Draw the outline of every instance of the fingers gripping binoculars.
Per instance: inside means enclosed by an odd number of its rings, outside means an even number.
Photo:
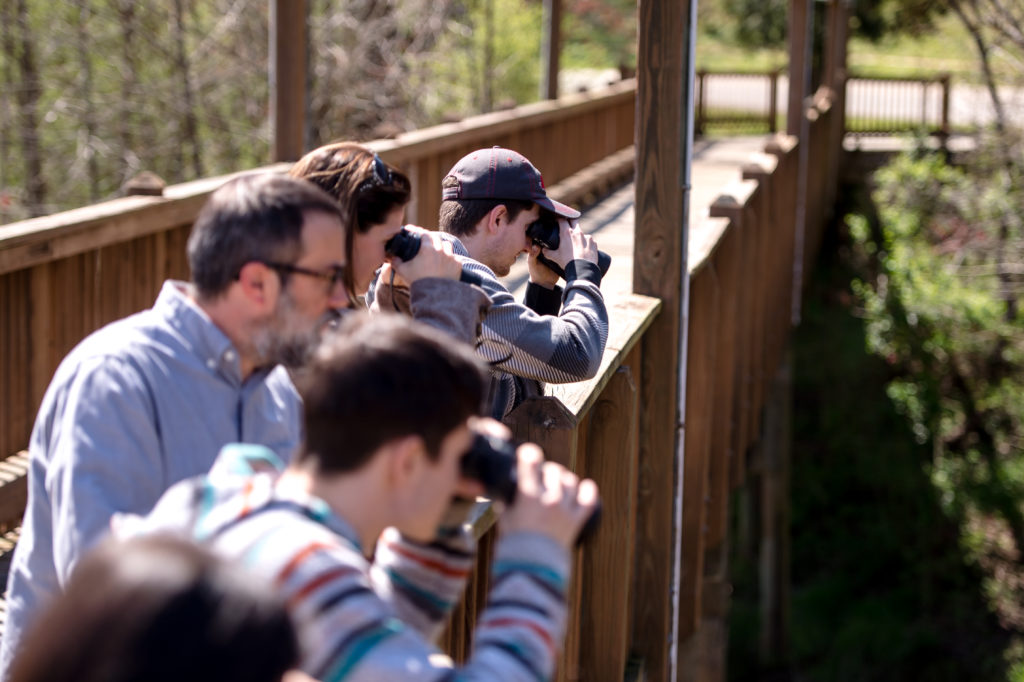
[[[493,435],[476,434],[470,448],[463,456],[460,462],[460,470],[464,477],[479,482],[485,489],[490,498],[502,501],[510,505],[514,503],[518,488],[516,444],[511,441]],[[600,520],[601,506],[599,501],[598,505],[580,530],[576,543],[580,544],[596,531]]]
[[[387,255],[400,258],[404,262],[412,260],[419,251],[421,244],[421,235],[410,231],[404,227],[385,243],[385,251]]]
[[[546,250],[555,250],[559,248],[560,242],[560,231],[557,215],[548,213],[542,215],[542,217],[528,226],[526,233],[533,243]],[[563,268],[540,253],[538,260],[565,280],[565,273]],[[599,250],[597,264],[603,277],[610,267],[611,255]]]

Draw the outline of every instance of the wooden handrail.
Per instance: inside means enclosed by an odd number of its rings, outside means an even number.
[[[162,197],[124,197],[77,209],[0,226],[0,274],[6,273],[167,230],[192,220],[210,193],[235,174],[229,174],[166,187]],[[377,140],[365,143],[391,162],[400,165],[454,150],[485,145],[500,137],[570,119],[613,106],[631,103],[635,93],[635,80],[625,80],[600,89],[469,118],[457,123],[444,124],[402,134],[391,140]],[[273,164],[244,172],[285,172],[291,164]]]
[[[402,164],[419,157],[436,155],[452,149],[485,145],[494,138],[544,126],[549,123],[584,114],[617,103],[632,103],[636,88],[635,79],[628,79],[593,91],[565,95],[556,100],[548,100],[524,105],[511,110],[494,112],[468,118],[464,120],[403,133],[390,140],[376,141],[373,147],[390,163]]]

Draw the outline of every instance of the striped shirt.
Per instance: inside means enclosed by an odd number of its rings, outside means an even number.
[[[397,680],[547,680],[552,676],[565,622],[565,597],[570,568],[568,551],[553,541],[539,534],[517,533],[503,537],[496,546],[488,604],[476,628],[473,654],[464,666],[458,669],[430,643],[438,637],[474,566],[475,547],[468,527],[428,545],[412,542],[390,528],[381,535],[372,563],[366,559],[353,528],[319,499],[278,485],[273,474],[237,476],[238,466],[218,464],[209,476],[182,482],[170,490],[147,518],[119,525],[120,532],[182,531],[223,555],[237,559],[273,583],[286,602],[296,624],[302,649],[302,670],[323,682]]]
[[[463,264],[463,269],[479,277],[480,286],[492,302],[484,317],[476,343],[477,352],[491,365],[494,381],[492,389],[493,415],[500,418],[508,414],[531,394],[539,392],[537,382],[568,383],[589,379],[599,370],[608,336],[608,314],[600,288],[601,274],[596,265],[584,260],[573,260],[566,268],[566,285],[561,296],[561,308],[541,299],[548,299],[535,284],[525,303],[518,303],[489,267],[472,258],[458,237],[441,232],[441,237],[452,244],[453,252]],[[367,300],[373,302],[377,288],[387,284],[374,282]],[[531,306],[531,292],[535,301]]]

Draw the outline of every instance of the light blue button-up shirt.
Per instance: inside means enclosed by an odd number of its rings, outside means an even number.
[[[207,473],[223,445],[237,441],[267,445],[287,462],[300,441],[301,401],[284,368],[258,371],[242,381],[238,352],[227,337],[187,295],[186,283],[166,281],[153,308],[105,326],[82,341],[61,363],[44,397],[31,435],[28,503],[21,536],[15,552],[8,582],[8,620],[0,651],[0,669],[6,677],[16,643],[45,600],[60,591],[81,553],[104,535],[114,512],[147,513],[166,489],[182,479]]]

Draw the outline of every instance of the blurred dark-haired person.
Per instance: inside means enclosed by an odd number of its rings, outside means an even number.
[[[121,532],[182,532],[270,579],[287,604],[299,633],[303,671],[317,679],[346,682],[392,680],[549,680],[563,636],[572,543],[597,502],[597,487],[543,457],[536,445],[520,445],[512,463],[518,476],[515,501],[501,512],[488,604],[476,625],[473,653],[459,670],[433,646],[474,565],[475,542],[462,502],[482,492],[482,484],[461,475],[460,462],[480,431],[507,438],[507,428],[478,415],[487,384],[482,364],[468,345],[456,343],[444,333],[399,315],[359,315],[346,318],[337,337],[325,341],[297,382],[304,404],[304,445],[283,474],[238,475],[244,466],[218,461],[217,470],[233,472],[180,483],[169,491],[147,519],[124,519]],[[224,457],[245,457],[249,451],[228,447]]]
[[[184,539],[155,535],[120,543],[105,541],[83,556],[63,592],[43,611],[28,632],[10,675],[14,682],[296,682],[310,678],[292,671],[300,661],[296,634],[282,600],[262,580]]]
[[[365,296],[379,268],[386,262],[408,287],[403,292],[400,310],[411,313],[417,320],[443,330],[468,343],[477,337],[481,316],[490,305],[490,299],[479,286],[480,278],[463,271],[462,264],[452,255],[452,246],[435,233],[414,225],[403,225],[405,210],[411,198],[411,183],[400,170],[386,163],[373,150],[353,142],[337,142],[320,147],[308,153],[293,165],[288,174],[312,182],[336,199],[347,219],[346,250],[349,263],[347,285],[355,297]],[[420,239],[418,252],[407,261],[388,252],[386,246],[403,228]]]
[[[0,673],[6,673],[22,634],[37,611],[63,587],[81,553],[103,535],[114,512],[146,513],[168,487],[180,480],[207,472],[223,444],[242,440],[263,444],[287,460],[300,442],[300,399],[283,364],[301,363],[315,345],[322,327],[348,305],[343,218],[335,201],[312,184],[281,175],[253,174],[233,179],[213,193],[195,221],[187,247],[193,282],[165,281],[154,307],[110,324],[88,336],[71,351],[58,368],[43,399],[30,439],[29,494],[22,535],[14,554],[8,584],[8,618],[0,652]]]
[[[524,156],[510,149],[496,147],[474,151],[458,161],[443,180],[439,227],[466,271],[478,277],[491,302],[476,342],[477,350],[493,367],[491,394],[492,416],[504,417],[527,398],[541,393],[540,382],[569,383],[594,377],[600,366],[608,335],[608,316],[600,285],[601,279],[596,242],[577,227],[579,212],[548,197],[540,171]],[[560,239],[557,250],[544,250],[545,257],[564,270],[561,276],[540,260],[541,250],[526,233],[529,226],[542,217],[558,223]],[[523,303],[517,301],[499,278],[508,275],[514,262],[524,253],[528,253],[529,281]],[[374,290],[379,297],[395,296],[383,277]],[[564,275],[565,289],[557,284]]]

